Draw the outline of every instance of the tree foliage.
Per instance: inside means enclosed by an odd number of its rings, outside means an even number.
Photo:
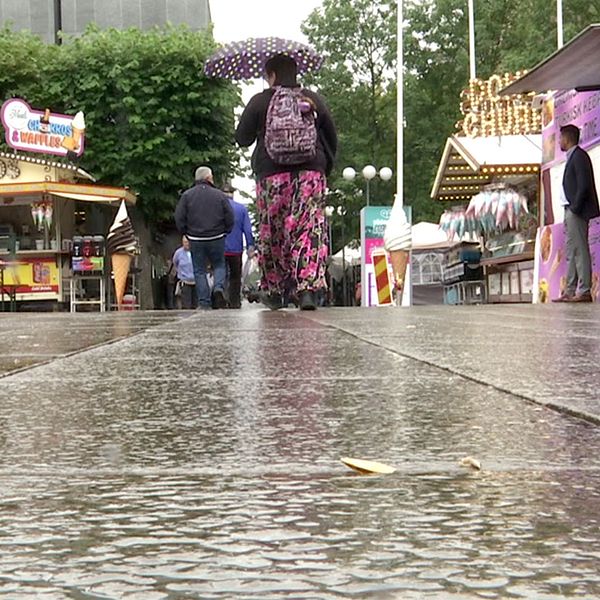
[[[337,191],[330,199],[331,203],[343,202],[348,212],[347,238],[358,237],[358,212],[365,203],[365,183],[359,173],[355,182],[349,184],[341,178],[343,167],[352,166],[359,172],[368,163],[380,168],[384,166],[394,167],[396,154],[395,123],[396,115],[395,74],[392,69],[396,35],[395,3],[376,0],[324,0],[323,6],[312,13],[302,26],[311,44],[326,58],[326,65],[321,72],[308,79],[308,83],[314,84],[325,97],[333,114],[339,134],[339,152],[336,167],[329,181],[329,188]],[[371,203],[376,204],[390,204],[393,198],[394,182],[383,183],[378,178],[371,183]],[[341,243],[339,236],[341,228],[337,222],[333,237]]]
[[[193,32],[183,27],[146,31],[134,29],[101,31],[92,25],[81,38],[67,39],[62,46],[47,46],[29,34],[4,31],[0,34],[3,67],[0,71],[0,87],[3,97],[21,96],[34,106],[72,114],[82,109],[86,117],[86,150],[80,163],[103,183],[128,186],[139,194],[141,211],[151,223],[169,220],[180,190],[192,182],[194,168],[201,163],[210,163],[221,180],[231,175],[236,157],[232,139],[234,108],[239,102],[238,89],[229,83],[204,77],[202,73],[203,62],[216,49],[211,32]]]
[[[349,186],[340,179],[340,170],[347,165],[358,167],[371,163],[378,167],[396,164],[395,153],[396,115],[395,110],[396,2],[381,0],[324,0],[322,7],[311,14],[303,26],[310,41],[326,58],[325,66],[312,80],[326,95],[341,133],[341,146],[338,167],[331,180],[331,186],[347,194],[357,189],[361,182]],[[467,0],[404,0],[404,68],[405,78],[404,101],[404,179],[405,201],[413,206],[414,220],[436,220],[444,206],[430,199],[430,192],[446,138],[455,132],[455,124],[459,119],[459,95],[468,83],[468,39]],[[555,4],[546,0],[481,0],[475,2],[476,20],[476,51],[478,76],[486,78],[493,74],[530,69],[556,48],[556,19]],[[564,0],[565,40],[600,19],[600,5],[584,0]],[[391,202],[393,186],[375,186],[375,201],[383,203]],[[354,192],[347,201],[354,213],[364,202],[364,198]],[[372,61],[378,65],[372,71],[369,67]]]

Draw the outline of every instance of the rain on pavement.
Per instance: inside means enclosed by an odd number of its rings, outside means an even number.
[[[0,475],[0,596],[10,598],[138,599],[197,598],[324,599],[345,598],[600,598],[600,440],[597,375],[600,335],[596,307],[476,307],[452,309],[446,307],[405,310],[324,310],[307,317],[295,312],[272,313],[256,309],[202,313],[138,313],[111,315],[0,315],[0,331],[11,339],[0,362]],[[398,468],[391,476],[359,476],[338,462],[343,455],[380,460]],[[469,454],[483,462],[481,472],[459,466],[459,460]]]

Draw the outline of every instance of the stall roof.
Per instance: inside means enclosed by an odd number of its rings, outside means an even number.
[[[93,182],[96,181],[94,177],[86,171],[75,165],[58,161],[53,161],[33,156],[23,155],[15,153],[0,152],[0,157],[9,160],[17,160],[64,170],[69,171],[73,171],[83,178],[87,179]]]
[[[431,194],[432,199],[451,201],[465,201],[481,191],[482,187],[501,178],[525,176],[536,173],[539,169],[542,157],[542,139],[540,134],[491,137],[466,137],[452,136],[447,140]]]
[[[600,24],[593,24],[584,30],[563,47],[535,67],[525,75],[502,90],[500,95],[508,95],[532,92],[545,92],[552,90],[574,89],[581,91],[600,88],[600,70],[598,66],[600,55]]]
[[[84,184],[51,182],[26,183],[0,184],[0,198],[33,197],[43,194],[49,194],[69,199],[97,203],[112,204],[119,203],[122,199],[133,206],[136,202],[136,196],[126,188]]]

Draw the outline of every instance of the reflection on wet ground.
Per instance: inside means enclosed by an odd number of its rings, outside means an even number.
[[[9,598],[286,598],[309,599],[350,598],[521,598],[600,597],[600,430],[595,426],[369,344],[337,329],[336,322],[359,317],[364,311],[320,313],[329,326],[292,314],[250,311],[203,314],[153,327],[138,335],[3,378],[0,396],[0,594]],[[338,462],[341,455],[375,458],[398,467],[396,474],[382,477],[358,477]],[[457,462],[468,454],[484,463],[481,473],[461,468]],[[383,313],[389,336],[407,330]]]
[[[62,356],[113,340],[129,336],[153,326],[190,316],[186,313],[154,312],[123,312],[121,313],[82,313],[75,315],[67,313],[46,313],[26,314],[0,313],[0,335],[3,351],[0,357],[0,375],[32,366]]]

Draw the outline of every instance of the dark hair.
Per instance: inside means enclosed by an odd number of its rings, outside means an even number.
[[[567,139],[575,145],[579,144],[580,136],[580,129],[576,126],[572,124],[567,125],[560,128],[560,133]]]
[[[265,74],[270,75],[275,74],[275,85],[282,85],[291,86],[296,85],[297,69],[297,65],[293,58],[279,53],[268,60],[265,65]]]

